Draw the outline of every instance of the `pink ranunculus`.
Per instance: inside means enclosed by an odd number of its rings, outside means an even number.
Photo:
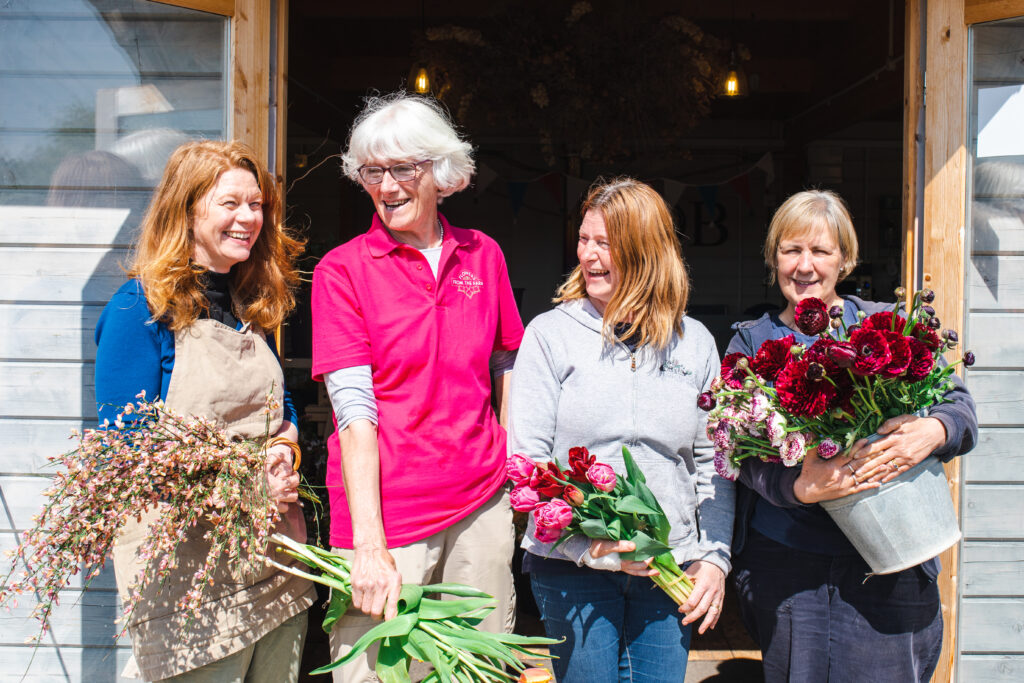
[[[615,488],[617,480],[614,470],[610,466],[600,463],[596,463],[587,470],[587,479],[598,489],[602,491],[609,492]]]
[[[506,471],[508,479],[518,484],[529,481],[536,468],[534,462],[529,458],[520,454],[513,454],[508,457],[506,464]]]
[[[528,512],[534,510],[540,501],[538,492],[529,487],[526,483],[514,488],[510,494],[510,501],[513,509],[520,512]]]

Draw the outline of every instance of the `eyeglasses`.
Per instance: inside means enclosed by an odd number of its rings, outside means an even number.
[[[369,166],[363,166],[358,169],[359,175],[363,182],[370,185],[374,185],[379,184],[383,181],[385,173],[390,173],[393,179],[398,182],[405,182],[413,180],[416,176],[418,167],[423,164],[430,162],[432,160],[425,160],[412,163],[408,162],[396,164],[389,167]]]

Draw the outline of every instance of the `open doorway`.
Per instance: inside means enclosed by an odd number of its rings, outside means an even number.
[[[760,249],[771,213],[789,194],[808,187],[833,188],[849,202],[860,241],[862,262],[840,291],[884,300],[900,279],[904,3],[887,0],[695,2],[643,2],[623,9],[622,3],[590,1],[479,3],[462,0],[429,3],[401,0],[377,6],[314,0],[290,0],[288,69],[287,190],[290,225],[304,228],[309,239],[307,271],[327,250],[367,230],[373,207],[342,175],[336,158],[365,94],[406,88],[410,74],[422,65],[434,79],[434,87],[477,149],[478,174],[472,187],[446,201],[442,210],[454,224],[480,229],[498,241],[504,251],[524,323],[550,307],[550,299],[571,261],[580,195],[595,178],[626,173],[652,184],[674,209],[693,283],[690,313],[709,327],[722,350],[731,336],[730,324],[782,306],[781,296],[767,281]],[[285,333],[284,352],[297,407],[306,414],[304,434],[309,452],[330,432],[330,410],[320,389],[309,380],[310,328],[307,288]],[[694,663],[706,652],[741,655],[754,649],[732,604],[715,633],[694,639]],[[746,79],[746,97],[716,96],[721,77],[734,65]],[[685,52],[696,71],[677,68],[673,44]],[[490,59],[459,60],[482,42]],[[528,595],[520,608],[520,624],[532,628]]]

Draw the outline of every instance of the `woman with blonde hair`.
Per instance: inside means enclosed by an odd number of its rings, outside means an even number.
[[[271,333],[294,307],[293,289],[299,280],[294,263],[303,245],[281,225],[281,207],[272,176],[242,143],[205,141],[182,144],[171,156],[144,220],[127,281],[115,294],[102,313],[96,329],[95,391],[100,421],[111,420],[143,391],[149,401],[160,397],[172,411],[211,418],[234,437],[253,439],[271,435],[266,471],[269,490],[283,517],[276,530],[303,542],[306,528],[297,501],[297,423]],[[173,607],[191,586],[192,574],[207,555],[202,529],[194,528],[178,550],[179,566],[161,586],[147,588],[130,621],[134,666],[145,680],[296,682],[306,626],[306,611],[316,595],[309,582],[277,570],[267,570],[240,583],[222,566],[204,595],[203,615],[183,629],[188,617]],[[151,510],[127,525],[114,548],[114,568],[122,600],[145,561],[136,554],[155,512]],[[283,399],[267,413],[267,394]]]
[[[766,681],[929,681],[938,663],[943,628],[939,592],[935,579],[940,567],[937,558],[898,573],[871,576],[868,566],[819,503],[875,487],[931,456],[946,460],[971,449],[978,438],[974,402],[955,374],[956,387],[945,394],[946,402],[931,407],[928,418],[905,414],[889,419],[877,430],[886,437],[869,444],[859,440],[847,455],[824,459],[811,452],[799,467],[786,467],[752,458],[745,459],[739,473],[734,576],[743,621],[762,650]],[[784,311],[734,325],[736,333],[726,350],[752,356],[767,339],[786,339],[809,346],[818,339],[799,332],[794,319],[797,303],[811,296],[822,300],[851,329],[867,316],[892,310],[892,305],[837,294],[836,285],[856,267],[859,249],[852,220],[844,201],[832,191],[812,190],[797,193],[786,200],[773,216],[764,248],[765,261],[786,300]]]
[[[684,681],[692,623],[700,620],[700,633],[716,625],[722,606],[725,576],[729,572],[733,506],[733,483],[714,476],[713,449],[705,434],[706,414],[696,408],[697,395],[709,388],[720,368],[713,336],[699,322],[685,315],[689,283],[669,208],[652,188],[628,177],[593,186],[583,206],[577,251],[579,265],[559,289],[555,309],[536,318],[528,326],[516,361],[510,403],[510,450],[543,461],[565,457],[570,447],[585,446],[601,461],[623,473],[621,447],[627,445],[671,522],[670,544],[675,559],[697,580],[689,602],[679,607],[647,577],[654,573],[647,563],[620,559],[619,553],[634,550],[632,542],[573,538],[555,547],[536,538],[531,520],[522,546],[528,551],[524,561],[548,636],[565,640],[551,649],[558,681]]]

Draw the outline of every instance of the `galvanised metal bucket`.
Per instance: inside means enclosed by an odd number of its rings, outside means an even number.
[[[820,502],[875,574],[894,573],[917,565],[937,555],[957,542],[961,537],[956,511],[953,506],[942,462],[929,455],[919,464],[878,488],[855,493],[839,499]]]

